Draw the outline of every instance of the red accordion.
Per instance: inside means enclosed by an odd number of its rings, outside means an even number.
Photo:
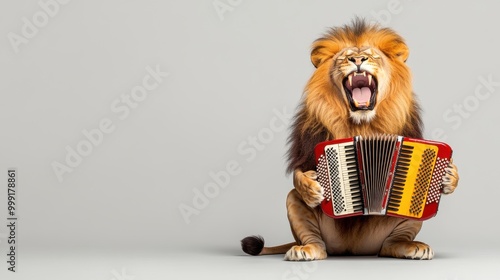
[[[340,139],[319,143],[315,148],[317,167],[318,182],[323,187],[325,199],[321,204],[321,208],[326,215],[335,218],[363,215],[384,215],[423,220],[429,219],[437,214],[442,189],[443,177],[450,160],[452,153],[450,146],[441,142],[410,138],[396,135],[375,135],[368,137],[357,136],[352,138]]]

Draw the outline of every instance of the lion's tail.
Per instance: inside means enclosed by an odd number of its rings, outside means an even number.
[[[295,242],[290,243],[272,247],[264,247],[264,239],[260,236],[248,236],[241,240],[242,250],[247,254],[256,256],[258,255],[281,254],[285,253],[293,246],[298,244]]]

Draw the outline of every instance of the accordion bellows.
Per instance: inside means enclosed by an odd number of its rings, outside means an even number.
[[[332,218],[338,218],[362,215],[384,215],[423,220],[429,219],[437,214],[442,188],[443,178],[452,154],[450,146],[441,142],[410,138],[396,135],[389,135],[384,134],[366,137],[358,136],[351,138],[328,141],[319,143],[315,148],[315,154],[317,165],[318,182],[324,190],[325,199],[321,205],[323,212]]]

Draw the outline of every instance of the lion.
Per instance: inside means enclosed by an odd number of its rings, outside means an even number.
[[[410,71],[406,63],[410,52],[403,38],[391,29],[368,23],[364,20],[357,18],[350,24],[333,28],[324,36],[313,43],[310,59],[316,68],[305,89],[301,103],[295,116],[289,141],[288,162],[288,173],[293,172],[294,189],[289,192],[286,200],[287,214],[295,242],[273,247],[264,247],[264,239],[259,236],[246,237],[241,241],[242,249],[250,255],[285,254],[284,260],[297,261],[323,260],[329,255],[376,255],[383,257],[418,259],[433,259],[434,253],[429,245],[414,240],[422,226],[422,221],[395,217],[371,215],[334,219],[326,216],[318,206],[324,199],[322,187],[318,183],[315,169],[314,148],[318,142],[351,137],[358,135],[393,134],[422,139],[422,124],[419,105],[413,92]],[[457,186],[459,178],[457,169],[451,160],[443,180],[443,194],[451,194]]]

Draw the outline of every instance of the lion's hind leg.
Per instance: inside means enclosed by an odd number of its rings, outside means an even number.
[[[413,241],[415,237],[421,228],[422,222],[410,220],[405,220],[396,227],[389,237],[386,238],[379,253],[379,257],[387,257],[413,259],[428,260],[433,259],[434,253],[431,247],[423,242]]]
[[[309,207],[302,199],[299,193],[294,189],[288,194],[287,201],[287,207],[288,217],[293,234],[298,244],[289,249],[285,256],[285,260],[296,261],[305,261],[325,259],[327,256],[325,244],[321,237],[318,219],[315,213],[315,210]]]

